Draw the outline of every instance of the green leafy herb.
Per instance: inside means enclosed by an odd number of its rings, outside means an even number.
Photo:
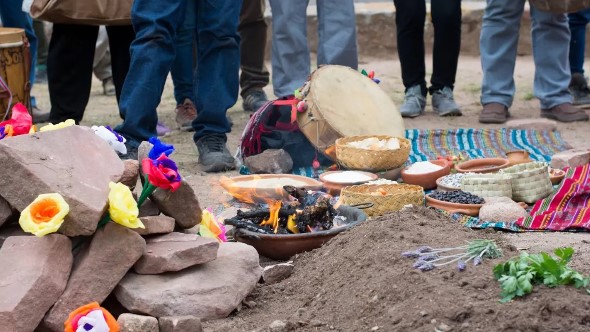
[[[543,252],[536,254],[521,253],[521,255],[506,262],[496,265],[493,271],[495,279],[500,282],[502,290],[501,294],[502,298],[501,302],[507,302],[516,297],[524,296],[532,292],[533,284],[543,284],[549,287],[554,287],[562,285],[572,285],[577,288],[588,287],[590,282],[590,278],[574,270],[568,266],[574,253],[574,249],[570,247],[566,248],[559,248],[554,251],[556,258],[547,253]]]

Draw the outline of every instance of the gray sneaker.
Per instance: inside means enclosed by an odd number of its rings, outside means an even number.
[[[458,116],[463,115],[461,111],[454,99],[452,89],[448,87],[444,87],[443,89],[435,91],[432,95],[432,104],[433,110],[441,116]]]
[[[407,89],[404,100],[404,104],[401,106],[400,111],[402,117],[413,118],[419,116],[424,113],[426,102],[426,97],[422,93],[420,85],[416,85]]]
[[[223,134],[212,134],[201,138],[196,143],[196,145],[199,155],[198,161],[205,172],[218,172],[230,170],[235,168],[235,161],[229,152],[226,146],[226,136]]]
[[[590,105],[590,91],[587,80],[582,73],[573,73],[571,79],[571,83],[570,81],[569,89],[573,97],[573,105]]]

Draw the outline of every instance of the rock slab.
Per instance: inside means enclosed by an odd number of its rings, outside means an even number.
[[[549,119],[541,118],[532,118],[530,119],[520,119],[510,120],[506,122],[506,128],[511,129],[527,130],[548,131],[553,131],[557,130],[557,122]]]
[[[139,174],[139,162],[136,160],[128,160],[123,160],[124,166],[124,171],[120,180],[121,183],[131,188],[133,188],[136,186]]]
[[[263,276],[262,274],[263,279],[266,284],[270,284],[277,283],[289,277],[292,273],[294,269],[294,265],[290,262],[286,263],[282,263],[274,265],[266,266],[263,270]]]
[[[268,149],[259,154],[251,156],[245,158],[244,163],[252,174],[283,174],[290,173],[293,167],[293,161],[290,155],[285,150],[279,149]]]
[[[72,266],[73,258],[71,251],[71,241],[65,236],[58,234],[51,234],[43,237],[23,236],[16,236],[8,238],[0,250],[0,302],[0,331],[34,331],[48,310],[57,300],[65,289]],[[61,328],[63,331],[63,321]]]
[[[201,237],[197,237],[192,241],[171,241],[153,242],[147,243],[144,253],[134,266],[135,272],[139,274],[160,274],[166,272],[170,272],[179,271],[192,266],[209,262],[216,259],[219,243],[214,239]]]
[[[215,319],[225,317],[231,313],[254,288],[262,273],[257,252],[253,247],[240,243],[222,243],[219,247],[217,259],[208,263],[188,268],[178,272],[169,273],[158,275],[141,275],[133,273],[127,274],[116,289],[115,294],[120,303],[131,312],[145,314],[156,317],[193,315],[201,319]]]
[[[44,327],[56,332],[63,331],[63,324],[70,312],[85,304],[95,301],[100,303],[104,301],[128,271],[143,254],[145,247],[145,241],[140,235],[129,229],[109,221],[104,228],[97,231],[88,246],[84,247],[76,258],[76,262],[66,288],[61,296],[46,316],[43,322]]]
[[[13,210],[7,201],[0,196],[0,226],[2,226],[6,221],[10,219],[14,212]]]
[[[174,219],[166,216],[146,216],[139,218],[145,227],[146,228],[138,228],[132,229],[136,232],[141,235],[162,234],[170,233],[174,231],[175,221]]]
[[[37,133],[32,135],[23,135],[0,141],[0,162],[4,173],[11,176],[0,176],[0,195],[16,210],[21,211],[33,201],[39,194],[52,193],[60,193],[69,205],[70,211],[59,231],[67,236],[90,235],[94,233],[98,222],[106,210],[107,206],[110,181],[118,182],[122,175],[124,168],[122,162],[112,148],[88,127],[72,126],[63,129]]]
[[[551,168],[562,169],[566,167],[575,167],[584,165],[590,163],[590,150],[586,149],[571,149],[556,154],[552,156],[551,161]]]
[[[120,332],[159,332],[158,320],[154,317],[146,316],[125,313],[118,316],[117,322],[120,328]]]
[[[154,192],[151,196],[152,201],[156,204],[162,213],[175,219],[176,223],[179,227],[184,229],[193,227],[200,223],[202,211],[195,193],[191,186],[183,179],[181,186],[174,192],[172,192],[158,188]]]
[[[157,216],[160,214],[160,210],[158,208],[155,203],[148,198],[144,202],[139,209],[139,217],[153,216]]]
[[[33,236],[33,235],[29,233],[25,233],[20,226],[21,225],[15,224],[11,224],[7,225],[3,226],[5,227],[0,228],[0,248],[2,247],[4,242],[10,237],[15,236]]]
[[[160,332],[201,332],[203,331],[200,319],[196,317],[192,316],[177,316],[173,317],[159,317],[159,324]]]

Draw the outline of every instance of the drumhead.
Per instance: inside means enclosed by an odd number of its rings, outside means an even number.
[[[393,101],[383,90],[380,86],[361,73],[348,67],[333,65],[328,65],[320,68],[313,73],[311,77],[308,98],[311,98],[316,107],[314,111],[320,113],[328,124],[343,137],[347,136],[368,135],[386,135],[400,137],[404,137],[405,129],[402,117]]]
[[[2,44],[18,44],[18,43],[22,44],[25,33],[23,29],[15,28],[8,28],[0,27],[0,48],[4,47],[3,46]]]

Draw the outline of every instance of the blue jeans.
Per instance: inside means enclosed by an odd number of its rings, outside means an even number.
[[[25,33],[30,45],[31,64],[29,81],[32,86],[35,81],[35,75],[38,41],[33,28],[33,24],[31,16],[27,13],[22,11],[22,0],[2,0],[0,3],[0,18],[4,27],[20,28],[25,30]],[[35,98],[31,96],[31,106],[36,106]]]
[[[500,103],[509,108],[512,104],[515,91],[515,85],[513,77],[516,60],[520,24],[526,0],[487,0],[487,4],[484,14],[480,39],[480,46],[483,75],[481,103],[485,105],[491,103]],[[541,109],[549,109],[563,103],[572,103],[572,98],[568,89],[571,77],[568,58],[570,35],[566,14],[557,14],[541,11],[531,5],[533,57],[535,65],[534,88],[534,94],[540,101]]]
[[[120,109],[125,121],[117,129],[133,146],[156,135],[157,116],[156,109],[160,101],[167,76],[175,59],[176,33],[182,21],[187,0],[156,1],[152,0],[135,0],[132,9],[132,23],[136,33],[136,37],[131,46],[131,64],[123,89],[120,101]],[[195,131],[194,138],[195,142],[204,136],[212,134],[224,134],[232,131],[225,112],[237,102],[239,83],[239,37],[237,31],[241,0],[197,0],[196,11],[197,66],[199,70],[194,73],[194,85],[195,105],[199,112],[192,124]]]
[[[590,20],[590,8],[577,12],[568,14],[569,21],[569,25],[571,33],[570,52],[569,56],[571,73],[584,73],[584,68],[583,70],[584,63],[586,40],[586,27]]]
[[[196,21],[196,4],[197,0],[187,0],[185,11],[184,21],[177,32],[176,39],[176,56],[172,66],[171,72],[174,88],[174,94],[177,104],[182,104],[185,99],[195,100],[193,93],[194,51]]]

